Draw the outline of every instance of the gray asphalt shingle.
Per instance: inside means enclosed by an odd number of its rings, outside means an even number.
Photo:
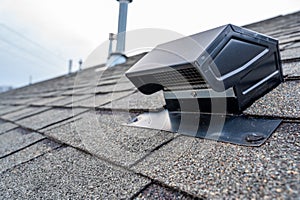
[[[254,115],[273,116],[281,117],[300,118],[300,80],[298,81],[286,81],[270,92],[256,101],[253,105],[246,110],[245,113]]]
[[[1,118],[12,121],[16,121],[20,119],[25,118],[29,116],[37,114],[47,110],[52,109],[48,107],[27,107],[23,109],[13,112],[10,113],[5,115],[1,116]]]
[[[113,93],[101,94],[95,95],[90,98],[75,102],[74,102],[68,106],[72,105],[74,107],[93,108],[95,108],[108,103],[112,101],[116,100],[120,98],[125,97],[133,93],[133,91],[124,91],[122,92],[117,92]]]
[[[98,159],[71,148],[64,148],[53,151],[26,163],[18,166],[4,173],[0,174],[0,199],[14,199],[18,198],[33,199],[43,198],[52,199],[120,199],[129,198],[142,189],[144,185],[148,184],[149,180],[130,172],[112,166]]]
[[[188,195],[183,194],[177,191],[174,191],[168,188],[162,187],[156,184],[152,184],[147,188],[134,199],[136,200],[140,200],[157,199],[161,199],[180,200],[192,200],[196,198],[194,198]]]
[[[245,147],[221,143],[188,137],[179,137],[157,151],[134,167],[134,170],[164,183],[173,187],[178,187],[182,190],[198,196],[204,196],[210,199],[218,199],[226,196],[228,198],[255,198],[268,197],[272,199],[277,198],[295,198],[299,197],[300,187],[300,137],[299,133],[300,129],[300,124],[283,124],[271,137],[266,144],[259,148]]]
[[[74,103],[85,99],[92,98],[92,95],[75,95],[71,96],[64,96],[64,98],[60,99],[60,100],[48,103],[46,104],[49,106],[55,106],[66,107],[66,105],[68,105],[72,106],[73,104]]]
[[[60,101],[61,100],[65,98],[66,97],[61,96],[57,96],[55,97],[49,97],[41,98],[37,100],[30,103],[29,104],[29,105],[40,106],[47,106],[54,102]]]
[[[32,98],[19,98],[15,97],[13,98],[1,99],[1,104],[11,105],[15,105],[30,104],[30,103],[35,101],[39,98],[34,97]]]
[[[17,121],[17,123],[25,127],[32,129],[37,130],[56,123],[69,118],[73,117],[73,116],[86,111],[85,109],[75,108],[77,109],[53,109],[55,108],[52,109],[41,113],[21,120]]]
[[[300,48],[297,48],[293,49],[287,49],[281,52],[281,56],[282,60],[287,60],[291,59],[300,58],[300,53],[299,55],[300,49]]]
[[[173,138],[175,134],[154,130],[142,129],[130,127],[122,125],[123,123],[127,123],[129,118],[129,113],[103,113],[101,115],[91,112],[79,116],[72,122],[59,126],[50,127],[40,131],[45,134],[71,145],[82,148],[95,155],[99,156],[116,163],[127,166],[131,165],[149,153],[157,147]]]
[[[15,153],[0,159],[0,174],[5,171],[14,167],[18,165],[26,162],[33,159],[61,146],[60,144],[59,144],[46,139],[39,142],[33,144],[24,149],[21,150]]]
[[[162,110],[164,105],[165,105],[165,101],[162,93],[161,91],[151,95],[145,95],[139,92],[137,92],[128,96],[112,102],[100,107],[103,108],[117,110],[121,109],[122,110]]]
[[[25,147],[40,140],[44,138],[45,137],[40,134],[35,132],[33,132],[20,128],[18,128],[5,133],[0,135],[0,158],[5,156],[16,151]]]
[[[80,88],[75,90],[70,94],[97,94],[115,92],[119,92],[131,90],[135,90],[135,89],[134,85],[130,82],[129,81],[125,82],[121,81],[123,79],[119,80],[111,80],[107,81],[105,80],[103,81],[104,83],[102,83],[101,78],[99,84],[91,87]],[[109,84],[109,82],[112,82],[112,84]],[[106,82],[108,83],[105,84],[105,81]]]
[[[2,134],[13,129],[19,127],[17,125],[7,122],[3,122],[5,123],[0,124],[0,134]]]
[[[0,116],[5,114],[20,110],[26,107],[27,106],[1,106],[0,109]],[[1,104],[1,99],[0,102]]]
[[[291,77],[300,76],[300,63],[298,62],[293,62],[289,63],[285,63],[282,65],[283,69],[283,74],[288,76]]]

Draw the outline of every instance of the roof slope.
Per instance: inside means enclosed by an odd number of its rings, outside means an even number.
[[[147,110],[160,110],[165,104],[161,93],[145,96],[138,92],[124,76],[124,72],[144,55],[132,56],[126,64],[106,71],[97,70],[90,68],[68,76],[60,77],[0,94],[0,199],[33,198],[87,198],[118,199],[122,198],[153,199],[161,198],[170,199],[220,198],[225,196],[243,198],[300,198],[300,40],[300,11],[289,15],[281,16],[249,25],[245,27],[279,39],[285,79],[284,83],[257,101],[244,112],[248,115],[263,116],[283,119],[283,123],[261,148],[254,148],[234,145],[193,138],[161,131],[142,129],[124,126],[130,117]]]

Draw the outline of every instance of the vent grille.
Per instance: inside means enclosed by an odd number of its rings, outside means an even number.
[[[188,66],[190,67],[187,68],[175,69],[171,71],[166,72],[162,72],[154,74],[153,75],[156,80],[162,85],[164,86],[164,90],[172,90],[193,89],[205,89],[209,87],[204,80],[198,71],[193,67]]]

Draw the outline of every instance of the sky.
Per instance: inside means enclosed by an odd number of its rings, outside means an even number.
[[[18,87],[28,84],[31,79],[33,83],[67,73],[69,59],[73,59],[73,71],[78,69],[78,62],[81,58],[84,62],[96,48],[108,40],[108,33],[117,31],[119,3],[115,0],[0,0],[0,85],[7,85]],[[229,23],[241,26],[279,15],[291,13],[300,10],[300,0],[253,0],[249,1],[233,0],[211,0],[207,1],[195,0],[178,1],[170,0],[133,0],[128,9],[127,30],[132,32],[139,29],[152,28],[168,30],[184,35],[188,35]],[[139,36],[138,31],[133,35],[141,40],[146,40],[146,37]],[[164,40],[157,40],[158,44]],[[104,62],[100,58],[99,62]]]

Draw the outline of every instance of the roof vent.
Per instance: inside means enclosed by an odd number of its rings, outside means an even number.
[[[167,109],[159,113],[151,113],[143,114],[128,125],[171,131],[193,136],[249,146],[258,146],[264,143],[281,122],[280,120],[275,120],[259,118],[253,118],[241,115],[242,111],[263,95],[281,83],[283,78],[277,40],[261,34],[230,24],[159,45],[126,72],[126,76],[143,94],[151,94],[163,89]],[[150,119],[152,123],[148,123]]]
[[[110,52],[109,57],[106,66],[108,67],[112,67],[118,65],[118,64],[122,64],[126,62],[127,58],[124,54],[125,49],[126,33],[127,18],[128,4],[132,2],[132,0],[117,0],[119,3],[119,13],[118,30],[117,39],[116,52],[112,53],[111,48],[111,44],[110,42],[109,51]],[[111,38],[110,36],[110,41],[112,41]]]

